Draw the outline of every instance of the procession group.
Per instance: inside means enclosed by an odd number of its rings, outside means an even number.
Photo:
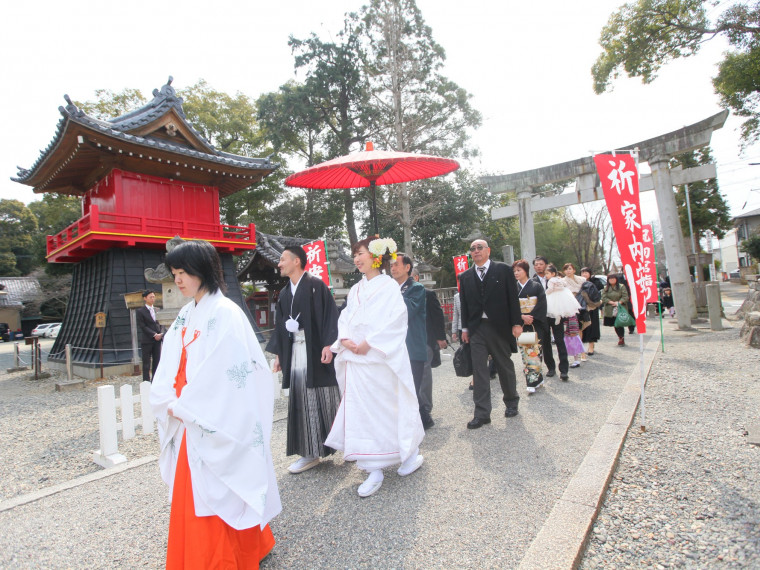
[[[352,245],[353,262],[363,278],[350,289],[345,305],[339,310],[326,284],[305,271],[307,256],[300,246],[285,247],[279,262],[280,274],[288,280],[275,305],[275,328],[265,349],[275,355],[274,371],[282,371],[282,386],[289,389],[286,454],[298,458],[287,468],[291,474],[303,473],[337,450],[367,475],[357,492],[367,498],[381,489],[384,469],[395,466],[400,476],[412,475],[425,461],[419,450],[426,430],[432,427],[432,368],[446,342],[443,314],[435,294],[418,282],[412,258],[398,251],[394,240],[371,237]],[[166,568],[256,567],[276,543],[268,523],[282,510],[270,447],[274,398],[270,368],[244,312],[226,296],[220,260],[211,243],[189,240],[169,252],[165,262],[182,294],[190,299],[165,334],[146,327],[144,342],[164,342],[153,376],[150,402],[158,422],[161,476],[169,488],[171,503]],[[510,266],[490,259],[488,243],[478,239],[469,247],[474,266],[460,274],[453,331],[469,347],[472,364],[474,417],[466,426],[473,430],[491,422],[490,356],[504,395],[506,417],[517,416],[519,399],[511,354],[521,351],[529,394],[543,383],[542,354],[550,376],[555,375],[551,336],[557,347],[561,379],[567,380],[569,354],[574,366],[593,353],[600,322],[582,325],[595,307],[604,306],[604,324],[613,324],[627,301],[625,288],[610,276],[601,293],[567,263],[563,279],[543,257],[534,261],[535,276],[530,280],[528,263],[521,260]],[[155,321],[150,292],[146,292],[145,322]],[[579,335],[589,329],[586,350]]]

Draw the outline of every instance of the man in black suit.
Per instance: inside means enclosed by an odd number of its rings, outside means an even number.
[[[157,322],[153,305],[155,298],[155,293],[150,290],[145,290],[142,295],[146,305],[136,310],[136,317],[141,341],[142,361],[143,381],[152,381],[159,363],[163,336],[164,332],[162,326]]]
[[[541,329],[537,329],[542,347],[543,358],[548,368],[547,377],[553,377],[556,373],[556,363],[553,356],[551,339],[553,334],[555,340],[559,361],[560,380],[567,381],[569,377],[568,375],[569,365],[566,346],[564,340],[564,325],[560,322],[558,324],[554,318],[547,318],[540,328]],[[533,264],[535,274],[532,279],[536,282],[542,284],[546,290],[548,281],[545,276],[545,272],[548,262],[544,256],[539,256],[534,259]]]
[[[515,417],[518,413],[519,397],[516,390],[516,376],[511,354],[517,352],[516,338],[522,333],[522,321],[517,293],[517,287],[512,268],[505,264],[490,260],[490,248],[485,240],[476,240],[471,244],[470,251],[474,266],[460,274],[460,298],[462,317],[462,342],[470,343],[474,378],[473,399],[475,406],[474,418],[466,425],[470,429],[477,429],[490,422],[491,404],[490,382],[487,359],[489,353],[495,361],[506,407],[505,417]]]

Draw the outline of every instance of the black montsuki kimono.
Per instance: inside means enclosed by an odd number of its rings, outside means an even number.
[[[307,373],[306,386],[309,388],[337,386],[334,365],[321,363],[321,354],[324,347],[333,344],[337,338],[338,330],[338,311],[332,295],[324,282],[308,273],[304,273],[297,287],[294,300],[292,296],[290,282],[281,290],[275,311],[275,328],[265,350],[278,356],[283,374],[283,389],[290,388],[292,348],[293,343],[289,334],[285,327],[285,322],[290,317],[297,318],[300,326],[304,331],[307,351]]]

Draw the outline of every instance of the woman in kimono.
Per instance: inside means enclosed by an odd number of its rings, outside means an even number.
[[[583,329],[582,334],[582,341],[588,344],[588,356],[594,356],[595,343],[599,341],[601,332],[600,326],[599,309],[601,305],[601,292],[604,287],[604,283],[598,278],[594,277],[589,267],[585,267],[581,269],[581,276],[587,280],[581,287],[581,294],[585,301],[590,318],[590,325]],[[593,290],[588,288],[593,287]]]
[[[159,464],[162,477],[169,487],[172,504],[167,552],[167,568],[256,568],[275,544],[268,522],[282,510],[270,450],[273,409],[273,385],[267,363],[246,315],[235,303],[223,295],[224,283],[220,260],[213,246],[206,241],[187,241],[167,254],[166,262],[181,293],[192,300],[183,307],[165,337],[161,360],[152,384],[150,400],[158,425],[160,448]]]
[[[398,284],[381,270],[388,271],[388,264],[398,248],[391,239],[367,238],[352,245],[354,264],[364,276],[349,292],[346,306],[338,320],[338,338],[334,345],[336,374],[342,397],[334,423],[325,445],[343,451],[345,461],[357,461],[358,468],[370,474],[357,490],[361,497],[370,496],[380,488],[384,477],[382,469],[401,463],[397,474],[404,476],[411,474],[423,464],[423,456],[418,453],[424,433],[406,345],[407,311]]]
[[[518,298],[520,302],[521,314],[524,325],[524,332],[536,332],[536,342],[531,344],[522,344],[518,338],[518,349],[521,354],[523,362],[528,394],[533,394],[543,383],[542,367],[543,363],[540,340],[537,333],[545,326],[547,306],[545,290],[541,283],[529,279],[530,264],[525,260],[521,259],[512,263],[513,271],[518,284]]]

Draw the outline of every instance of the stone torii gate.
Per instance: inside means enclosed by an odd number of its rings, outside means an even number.
[[[699,122],[651,139],[621,147],[617,152],[639,149],[639,163],[648,163],[652,174],[640,176],[640,192],[655,190],[655,192],[679,330],[691,329],[691,318],[696,317],[696,307],[673,186],[717,177],[714,163],[687,169],[669,169],[669,161],[673,156],[709,145],[713,131],[722,128],[728,116],[728,111],[723,111]],[[482,177],[481,181],[494,193],[515,193],[517,200],[504,207],[492,209],[492,220],[519,216],[521,253],[524,259],[532,259],[536,256],[533,212],[600,200],[603,196],[593,158],[589,156],[567,162],[512,174]],[[575,193],[544,197],[535,194],[538,188],[548,184],[570,181],[576,179]]]

